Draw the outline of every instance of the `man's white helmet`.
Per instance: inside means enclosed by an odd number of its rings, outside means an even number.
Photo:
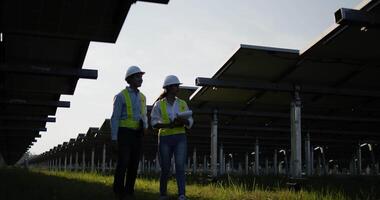
[[[146,72],[142,72],[140,68],[136,66],[130,66],[127,71],[126,73],[125,80],[130,76],[134,74],[140,73],[144,74]]]
[[[179,80],[177,76],[173,75],[168,75],[165,79],[164,81],[163,88],[167,87],[166,86],[178,84],[180,85],[182,84]]]

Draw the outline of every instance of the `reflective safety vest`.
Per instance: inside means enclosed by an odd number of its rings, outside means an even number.
[[[159,131],[159,136],[163,136],[179,134],[186,133],[185,127],[183,126],[184,127],[165,128],[160,128]],[[162,99],[161,101],[160,99],[160,106],[162,121],[163,124],[170,124],[170,120],[169,115],[167,111],[167,103],[166,99]],[[179,111],[181,112],[185,112],[186,110],[186,103],[185,101],[178,98],[179,102]]]
[[[119,127],[124,127],[132,129],[139,129],[140,127],[140,121],[136,121],[133,117],[133,111],[131,99],[129,93],[127,89],[124,89],[122,92],[124,96],[127,113],[127,119],[121,119],[119,122]],[[141,115],[144,115],[146,111],[145,112],[146,106],[146,99],[144,95],[140,92],[139,91],[140,96],[141,106]]]

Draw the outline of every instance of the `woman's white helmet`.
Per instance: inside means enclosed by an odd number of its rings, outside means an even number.
[[[125,78],[125,80],[130,76],[134,74],[141,73],[141,74],[145,74],[145,72],[141,71],[141,69],[139,67],[135,66],[130,66],[127,70]]]
[[[170,85],[178,85],[176,84],[180,85],[182,84],[179,80],[177,76],[173,75],[169,75],[165,78],[164,82],[163,87],[164,88]]]

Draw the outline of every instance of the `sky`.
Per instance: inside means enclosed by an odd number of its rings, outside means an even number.
[[[137,65],[145,72],[143,85],[140,89],[146,96],[148,105],[152,104],[162,91],[163,80],[168,75],[177,75],[186,86],[194,86],[196,77],[211,77],[236,51],[243,44],[303,50],[319,37],[323,32],[334,24],[334,12],[342,7],[353,8],[360,3],[360,0],[170,0],[169,5],[142,2],[138,2],[132,5],[115,44],[111,43],[91,42],[83,65],[84,69],[98,69],[98,80],[79,79],[74,95],[62,95],[60,101],[71,101],[71,108],[57,108],[56,123],[46,123],[47,132],[41,132],[41,137],[34,144],[29,151],[33,154],[39,154],[47,151],[57,145],[76,137],[80,133],[86,133],[89,127],[100,127],[106,118],[110,118],[112,111],[113,97],[127,85],[124,79],[127,68],[132,65]]]

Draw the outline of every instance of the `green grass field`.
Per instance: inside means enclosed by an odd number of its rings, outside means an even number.
[[[187,194],[188,198],[192,200],[273,200],[285,200],[302,199],[318,200],[323,199],[330,200],[353,199],[380,199],[379,191],[380,187],[379,177],[324,177],[313,178],[305,183],[305,187],[301,191],[297,192],[287,189],[286,184],[286,179],[279,177],[246,177],[242,178],[236,177],[225,177],[217,182],[213,183],[205,181],[200,177],[188,177]],[[60,199],[83,200],[87,199],[92,200],[113,199],[112,186],[113,176],[103,176],[98,174],[67,172],[57,172],[41,170],[27,170],[11,168],[0,169],[0,200],[39,199],[59,200]],[[157,177],[150,176],[148,177],[141,177],[137,180],[136,189],[136,195],[138,199],[149,200],[157,199],[159,194],[158,191],[159,186]],[[176,188],[175,181],[171,180],[169,184],[169,193],[175,200],[176,192]]]

